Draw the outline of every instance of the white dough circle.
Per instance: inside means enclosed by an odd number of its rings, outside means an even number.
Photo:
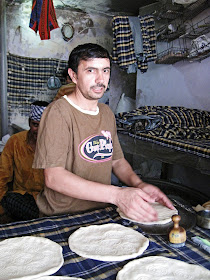
[[[139,232],[127,227],[117,224],[111,223],[100,225],[93,225],[85,227],[80,228],[70,235],[69,240],[69,246],[72,251],[83,257],[104,261],[121,261],[139,256],[146,250],[149,244],[149,239],[144,236]]]
[[[186,263],[182,261],[177,260],[165,257],[157,256],[149,256],[151,257],[146,257],[131,261],[128,263],[118,272],[116,280],[134,280],[138,279],[145,280],[181,280],[179,279],[188,280],[196,280],[200,279],[205,280],[210,280],[210,271],[202,266],[191,264]]]
[[[58,244],[46,238],[29,236],[20,237],[10,238],[0,242],[0,280],[14,280],[18,279],[25,280],[29,280],[37,278],[43,276],[52,274],[59,270],[62,265],[63,265],[64,261],[62,253],[62,247]]]
[[[147,222],[133,220],[128,217],[118,208],[117,209],[118,212],[120,216],[124,219],[130,220],[130,221],[139,223],[140,224],[150,225],[159,224],[166,224],[172,221],[171,217],[176,214],[178,214],[178,210],[176,209],[173,210],[168,208],[168,207],[162,205],[162,204],[156,202],[154,203],[148,203],[157,211],[158,215],[158,219],[157,221]]]

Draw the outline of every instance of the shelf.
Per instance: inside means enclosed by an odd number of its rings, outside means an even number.
[[[189,62],[199,61],[203,60],[209,57],[210,55],[210,43],[208,43],[205,47],[205,49],[201,48],[194,51],[188,54],[190,55],[187,56],[187,60],[191,61]]]
[[[160,9],[160,11],[157,16],[160,19],[168,19],[166,20],[171,21],[182,16],[183,16],[184,11],[184,7],[181,5],[174,3],[175,4],[171,4],[167,3],[169,4],[164,4]]]
[[[155,62],[157,64],[173,64],[186,58],[188,54],[188,50],[183,48],[184,49],[173,47],[170,48],[162,52],[157,55],[157,58]]]
[[[198,22],[194,24],[186,30],[186,33],[181,37],[185,37],[189,39],[194,39],[200,36],[201,35],[206,34],[210,32],[210,16],[207,16],[207,17]]]
[[[183,15],[183,11],[182,10],[178,11],[174,10],[167,10],[162,12],[159,14],[159,16],[162,20],[163,19],[173,20],[177,18],[182,16]]]
[[[190,39],[196,38],[200,35],[210,32],[210,16],[188,28],[188,30],[186,30],[184,23],[191,20],[204,10],[208,8],[210,4],[210,0],[197,0],[196,2],[189,5],[181,10],[173,10],[171,9],[167,10],[164,6],[158,17],[161,18],[167,19],[167,23],[156,31],[157,37],[157,41],[164,41],[169,42],[179,38],[186,37]],[[169,23],[178,27],[175,32],[169,32],[168,27]],[[177,23],[178,20],[178,25]]]
[[[209,0],[197,0],[197,1],[193,3],[184,9],[183,18],[184,21],[192,19],[209,7],[210,3],[209,4]]]
[[[183,27],[179,28],[176,32],[170,33],[163,33],[158,35],[157,37],[157,41],[161,41],[170,42],[176,39],[180,38],[180,36],[182,36],[185,31],[185,28]]]

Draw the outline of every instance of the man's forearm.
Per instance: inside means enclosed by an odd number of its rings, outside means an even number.
[[[122,159],[113,161],[113,166],[112,164],[114,174],[124,183],[129,186],[135,187],[139,187],[141,183],[143,183],[141,179],[135,173],[129,163],[124,158]]]
[[[53,168],[49,168],[44,170],[45,178],[45,182],[47,187],[68,196],[84,200],[88,200],[102,202],[115,204],[115,199],[120,188],[111,185],[107,185],[91,181],[86,180],[60,167]]]
[[[144,184],[138,177],[138,176],[128,170],[127,175],[122,177],[128,185],[132,185],[136,187],[123,188],[111,185],[107,185],[91,181],[86,180],[60,167],[51,168],[45,169],[45,174],[46,186],[56,191],[68,196],[80,199],[115,204],[124,213],[130,218],[144,221],[155,220],[157,217],[156,213],[153,209],[147,202],[154,202],[157,197],[151,197],[149,193],[144,192],[139,185]],[[122,164],[120,168],[117,168],[117,173],[120,169],[122,171],[127,165]]]

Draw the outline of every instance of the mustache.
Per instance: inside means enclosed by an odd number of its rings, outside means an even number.
[[[104,84],[100,83],[97,84],[91,87],[92,88],[99,87],[103,87],[105,90],[106,86]]]

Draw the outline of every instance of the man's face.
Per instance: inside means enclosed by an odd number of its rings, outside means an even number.
[[[37,121],[30,119],[29,123],[31,135],[34,139],[34,140],[38,140],[37,139],[38,130],[39,124],[41,122]]]
[[[87,99],[92,100],[97,100],[101,98],[106,90],[108,86],[108,84],[110,77],[110,60],[106,58],[95,58],[84,61],[86,60],[81,60],[79,64],[77,73],[73,72],[73,82],[75,82],[77,86],[77,90]]]

